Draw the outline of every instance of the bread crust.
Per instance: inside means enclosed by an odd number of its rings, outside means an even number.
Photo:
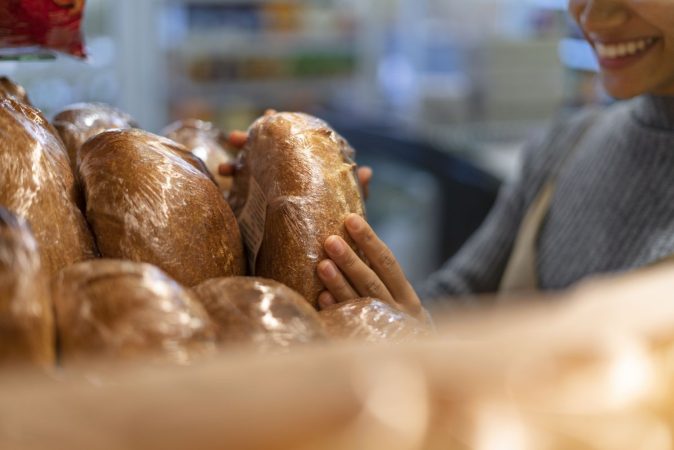
[[[26,222],[13,215],[4,208],[0,208],[0,365],[13,365],[32,364],[47,368],[54,365],[55,351],[53,313],[47,278],[42,269],[37,244]]]
[[[140,130],[131,129],[104,132],[89,140],[81,149],[80,172],[86,199],[86,213],[103,257],[155,264],[177,281],[187,286],[193,286],[209,278],[242,275],[246,272],[242,241],[234,215],[212,180],[204,173],[205,169],[200,161],[175,142]]]
[[[0,179],[0,204],[28,221],[38,244],[43,266],[48,275],[52,275],[68,265],[96,257],[96,250],[92,236],[84,217],[77,204],[80,194],[70,167],[67,154],[57,133],[38,110],[10,98],[0,99]]]
[[[77,264],[65,269],[54,279],[52,288],[61,348],[61,358],[65,365],[78,360],[103,359],[123,360],[156,355],[156,359],[183,363],[191,360],[196,356],[214,351],[214,334],[211,322],[206,312],[192,294],[155,267],[148,264],[114,260],[96,260]]]
[[[164,129],[161,134],[183,145],[193,154],[202,160],[223,194],[227,198],[232,188],[233,180],[232,176],[223,176],[219,174],[219,165],[224,164],[235,164],[239,151],[230,146],[224,133],[210,122],[193,119],[188,119],[175,122]]]
[[[322,245],[331,234],[340,236],[356,249],[345,228],[344,220],[352,212],[364,216],[365,210],[356,173],[355,152],[344,139],[320,119],[301,113],[271,113],[257,120],[250,128],[248,142],[242,153],[231,201],[235,211],[240,215],[248,199],[249,184],[252,178],[265,194],[267,206],[264,235],[255,264],[255,275],[276,280],[297,291],[316,307],[319,293],[324,289],[316,273],[317,264],[327,256]]]
[[[282,284],[272,280],[253,277],[230,277],[208,280],[193,288],[194,293],[207,310],[216,327],[219,342],[223,345],[240,344],[247,344],[262,350],[279,350],[326,339],[325,330],[318,314],[299,293]]]

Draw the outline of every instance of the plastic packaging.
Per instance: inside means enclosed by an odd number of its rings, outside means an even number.
[[[202,160],[215,180],[223,194],[227,198],[232,188],[233,180],[231,176],[219,176],[219,165],[224,164],[234,164],[240,151],[229,145],[226,135],[211,123],[199,120],[192,119],[175,122],[164,129],[161,134],[183,145],[191,152]]]
[[[15,100],[32,106],[27,94],[26,90],[21,86],[15,83],[7,77],[1,75],[0,80],[0,98],[11,98]]]
[[[53,366],[55,345],[53,315],[47,280],[42,270],[37,244],[26,222],[18,218],[0,206],[0,365],[21,364],[30,363],[46,367]]]
[[[323,310],[319,313],[331,337],[338,339],[358,340],[372,342],[391,342],[415,339],[431,334],[429,327],[405,313],[400,311],[377,299],[365,298],[337,304]]]
[[[232,277],[208,280],[192,289],[205,308],[216,325],[218,338],[221,344],[250,344],[262,350],[282,349],[326,339],[325,330],[318,314],[301,295],[286,286],[272,280],[250,277]]]
[[[45,57],[56,51],[79,57],[85,57],[84,47],[81,30],[85,0],[3,0],[0,10],[0,57],[5,58]]]
[[[54,274],[64,267],[79,261],[90,259],[96,256],[95,244],[84,217],[77,206],[78,191],[65,149],[55,130],[38,110],[10,98],[0,99],[0,204],[28,221],[38,243],[43,266],[49,276]]]
[[[316,273],[317,264],[326,257],[322,244],[329,235],[340,235],[353,246],[343,223],[349,213],[365,214],[360,187],[355,173],[354,151],[345,140],[320,119],[300,113],[271,113],[257,120],[250,128],[248,142],[242,153],[240,167],[235,177],[235,183],[230,200],[237,215],[247,247],[249,264],[254,270],[254,275],[274,279],[296,290],[315,306],[323,287]]]
[[[77,174],[77,154],[81,146],[90,138],[102,132],[114,129],[122,129],[137,128],[138,126],[134,119],[128,114],[107,104],[97,103],[79,103],[68,106],[56,115],[52,122],[64,142],[69,155],[73,172]]]
[[[140,130],[133,129],[104,132],[87,141],[81,149],[79,170],[85,193],[87,218],[92,227],[101,253],[104,257],[152,263],[182,284],[192,286],[213,277],[242,275],[246,272],[242,242],[234,215],[215,184],[199,167],[205,169],[200,161],[175,142]]]
[[[65,366],[75,360],[92,358],[133,359],[146,355],[156,355],[157,360],[184,363],[190,362],[194,357],[214,351],[214,334],[211,322],[206,312],[190,292],[168,277],[159,269],[148,264],[114,260],[97,260],[76,264],[62,271],[54,280],[53,289],[62,360]]]

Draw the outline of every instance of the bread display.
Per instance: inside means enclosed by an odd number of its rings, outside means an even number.
[[[77,173],[77,154],[84,142],[102,132],[114,129],[120,129],[137,128],[137,123],[130,115],[109,105],[101,103],[77,103],[67,107],[57,114],[52,121],[66,146],[74,172]]]
[[[231,176],[220,176],[219,171],[220,164],[234,164],[239,151],[230,146],[224,133],[210,122],[192,119],[175,122],[164,129],[161,134],[183,145],[192,153],[202,160],[215,180],[223,194],[227,197],[232,187],[233,180]]]
[[[315,306],[323,287],[316,274],[317,264],[326,257],[323,247],[326,238],[334,234],[342,236],[347,242],[352,243],[344,227],[344,219],[351,213],[364,214],[364,207],[355,171],[354,151],[347,142],[324,122],[314,117],[299,113],[271,113],[257,120],[250,128],[248,142],[242,153],[240,166],[230,200],[237,215],[245,238],[255,275],[276,280],[297,291]]]
[[[48,367],[54,364],[54,351],[55,347],[53,315],[47,279],[42,270],[37,244],[26,222],[0,207],[0,366],[11,364],[33,364]]]
[[[36,239],[41,256],[42,264],[48,274],[53,274],[70,264],[95,257],[96,253],[93,239],[83,215],[76,205],[78,192],[65,149],[57,133],[38,110],[11,98],[0,98],[0,127],[3,137],[0,141],[0,204],[28,221]]]
[[[361,340],[370,342],[401,341],[418,338],[429,334],[429,328],[421,322],[405,313],[398,310],[380,300],[368,298],[363,298],[337,304],[322,310],[319,314],[330,336],[337,339]]]
[[[206,312],[190,293],[155,267],[147,264],[113,260],[95,260],[74,265],[62,271],[53,281],[53,293],[62,360],[65,365],[82,357],[124,359],[133,358],[143,355],[157,355],[158,359],[173,361],[180,363],[190,361],[194,356],[214,350],[214,335],[211,322]]]
[[[3,76],[0,76],[0,98],[10,98],[28,105],[32,105],[28,97],[26,90],[21,86],[15,83],[7,77]]]
[[[222,344],[251,344],[262,349],[284,348],[326,339],[325,331],[318,314],[301,295],[286,286],[272,280],[250,277],[232,277],[208,280],[192,289],[208,312],[216,327],[218,341]]]
[[[156,265],[177,281],[191,287],[210,278],[245,274],[243,247],[237,223],[231,209],[213,181],[199,167],[200,161],[175,142],[140,130],[133,129],[104,132],[86,142],[80,152],[80,174],[86,197],[86,215],[93,230],[101,253],[104,257],[150,263]]]

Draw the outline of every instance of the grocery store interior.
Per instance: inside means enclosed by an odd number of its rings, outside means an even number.
[[[34,104],[50,116],[68,103],[100,100],[130,112],[145,129],[156,132],[178,118],[197,118],[212,121],[225,130],[244,129],[267,108],[309,112],[325,119],[347,138],[358,152],[357,162],[374,168],[367,216],[380,236],[391,246],[413,282],[419,282],[455,252],[486,215],[501,183],[516,174],[521,151],[528,138],[544,129],[551,119],[584,105],[607,101],[594,79],[594,58],[566,13],[565,0],[116,0],[87,0],[84,30],[89,57],[85,62],[61,55],[57,61],[0,62],[0,71],[26,87]]]

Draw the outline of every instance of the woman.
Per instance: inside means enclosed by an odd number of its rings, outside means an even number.
[[[466,296],[471,294],[532,289],[553,290],[565,288],[593,274],[623,272],[656,264],[674,256],[674,0],[570,0],[568,8],[596,53],[601,67],[601,80],[608,93],[618,99],[626,100],[602,111],[585,111],[567,122],[555,125],[544,138],[528,145],[520,178],[503,188],[496,205],[482,226],[461,251],[425,284],[419,292],[431,305],[433,299]],[[326,288],[319,300],[322,307],[357,297],[370,296],[386,300],[416,316],[422,313],[421,301],[388,248],[379,240],[365,221],[354,215],[346,219],[347,230],[370,261],[371,268],[364,264],[341,238],[333,235],[326,240],[325,248],[330,259],[319,263],[318,273]]]

